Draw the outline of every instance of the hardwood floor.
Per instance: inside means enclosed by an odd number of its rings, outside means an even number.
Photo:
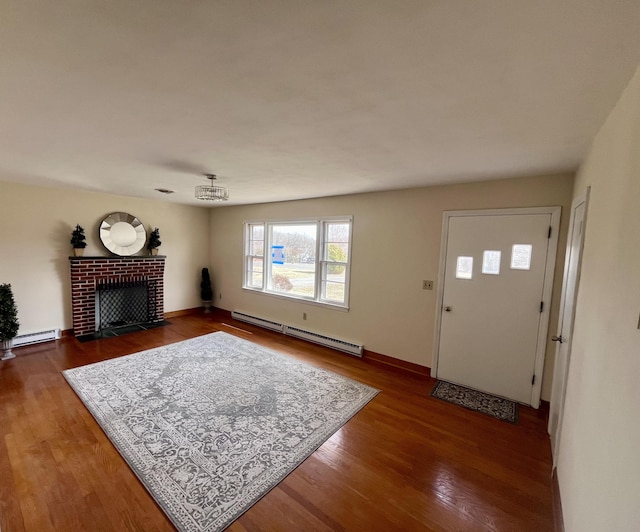
[[[458,530],[537,531],[554,530],[550,455],[545,412],[522,407],[517,427],[429,397],[434,380],[371,361],[363,360],[235,321],[221,313],[173,317],[170,326],[83,344],[69,336],[58,341],[15,349],[18,358],[0,363],[0,529],[4,532],[33,531],[162,531],[175,530],[60,374],[61,370],[139,351],[219,330],[242,337],[379,388],[383,391],[294,471],[233,524],[231,531],[354,530],[385,531]]]

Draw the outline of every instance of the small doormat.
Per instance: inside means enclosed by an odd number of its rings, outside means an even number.
[[[431,396],[466,408],[486,414],[500,420],[510,422],[508,423],[517,424],[518,418],[518,404],[512,401],[485,393],[454,384],[443,381],[438,381],[431,392]]]

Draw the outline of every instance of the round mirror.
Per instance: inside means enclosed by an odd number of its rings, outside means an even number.
[[[146,231],[141,221],[137,218],[127,213],[117,212],[112,213],[105,217],[100,226],[100,238],[105,247],[114,254],[121,256],[130,256],[141,250],[145,245],[147,238]]]

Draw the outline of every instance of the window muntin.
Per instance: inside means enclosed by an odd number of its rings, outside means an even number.
[[[352,221],[350,217],[320,219],[316,220],[247,222],[245,226],[245,257],[244,288],[260,291],[266,293],[346,307],[348,306],[350,262],[351,229]]]

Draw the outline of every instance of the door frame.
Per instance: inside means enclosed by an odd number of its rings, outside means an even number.
[[[548,429],[551,444],[553,463],[553,468],[556,468],[561,439],[566,390],[571,358],[573,329],[575,320],[575,313],[580,283],[582,261],[586,230],[590,193],[590,186],[585,191],[576,197],[572,202],[566,248],[564,269],[557,329],[557,334],[562,336],[564,341],[567,337],[569,344],[566,355],[566,363],[564,367],[564,373],[562,373],[558,364],[558,358],[562,345],[557,343],[556,347],[554,371],[551,391]],[[572,259],[571,246],[573,238],[575,210],[584,203],[583,219],[578,251],[576,274],[573,280],[569,279],[570,263]],[[574,284],[573,299],[569,303],[566,299],[566,287],[571,280]],[[555,432],[551,430],[552,411],[557,403],[558,417]],[[569,325],[564,323],[564,313],[567,303],[573,306]],[[565,338],[564,329],[568,330],[568,334]]]
[[[445,269],[449,230],[449,220],[454,217],[546,214],[551,215],[550,223],[551,231],[545,266],[542,300],[544,303],[539,322],[534,369],[535,381],[532,387],[530,406],[539,409],[542,383],[551,305],[551,300],[558,242],[561,212],[562,208],[557,206],[541,207],[494,209],[451,211],[444,211],[439,265],[434,338],[434,348],[432,376],[437,379],[443,306]]]

